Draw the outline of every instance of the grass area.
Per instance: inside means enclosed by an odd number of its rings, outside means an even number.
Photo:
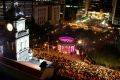
[[[100,64],[105,65],[110,67],[114,67],[115,68],[120,66],[120,53],[118,49],[116,49],[118,48],[113,45],[105,45],[107,46],[103,46],[100,48],[96,48],[94,52],[90,53],[89,57],[94,61],[97,63],[95,64]]]

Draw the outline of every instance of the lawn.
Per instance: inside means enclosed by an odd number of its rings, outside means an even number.
[[[112,45],[108,44],[110,45],[105,45],[98,48],[94,48],[96,49],[90,53],[89,56],[93,61],[95,61],[96,64],[99,64],[104,65],[108,67],[112,67],[117,68],[120,66],[120,50],[119,52],[118,47],[114,46],[116,45],[110,44]]]

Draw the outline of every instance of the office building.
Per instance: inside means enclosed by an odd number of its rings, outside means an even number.
[[[79,10],[81,5],[82,7],[83,0],[66,0],[65,5],[65,14],[64,18],[67,20],[75,20],[76,18],[76,14],[78,10],[78,8]]]
[[[60,17],[60,5],[58,4],[53,4],[45,5],[45,3],[41,3],[45,1],[36,1],[35,3],[34,1],[33,10],[33,16],[35,20],[35,23],[39,25],[43,25],[47,22],[49,22],[54,25],[59,23]]]
[[[102,8],[103,12],[111,12],[112,10],[112,0],[87,0],[87,4],[88,2],[89,4],[88,8],[89,6],[88,10],[91,11],[100,11]]]
[[[33,8],[33,16],[36,24],[40,25],[44,25],[48,20],[48,6],[46,5],[35,5]]]
[[[23,11],[26,18],[27,19],[31,19],[32,15],[32,9],[33,5],[32,7],[33,1],[31,0],[17,0],[18,4],[18,7]],[[0,19],[4,19],[5,14],[11,6],[12,2],[12,0],[4,0],[0,1]],[[7,7],[4,7],[5,6]]]

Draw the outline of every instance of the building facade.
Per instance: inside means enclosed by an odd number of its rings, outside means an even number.
[[[75,20],[76,19],[76,15],[79,8],[80,9],[81,4],[82,6],[83,0],[66,0],[65,5],[65,14],[64,18],[67,20]]]
[[[19,61],[29,61],[32,57],[32,53],[30,52],[29,43],[29,29],[26,27],[25,22],[26,21],[23,11],[20,9],[19,9],[17,4],[13,2],[11,5],[11,7],[7,10],[6,14],[6,18],[3,24],[2,32],[2,36],[0,37],[3,37],[2,40],[0,38],[0,42],[1,40],[3,44],[2,45],[1,47],[0,45],[0,49],[3,54],[3,56],[4,56],[11,59]]]
[[[102,8],[103,12],[111,12],[112,10],[112,0],[85,0],[88,2],[86,3],[90,3],[89,4],[88,8],[89,6],[88,10],[93,11],[100,11]]]
[[[53,25],[56,24],[58,24],[60,19],[60,6],[58,5],[53,5],[52,8],[51,13],[52,11],[51,19],[52,20],[50,20]]]
[[[48,20],[48,5],[35,5],[33,9],[33,16],[36,24],[40,25],[44,25]]]
[[[119,0],[113,0],[113,4],[111,5],[113,5],[112,14],[112,24],[120,25],[120,16],[119,13],[120,15],[119,9],[120,11],[120,4],[119,6],[120,2]]]
[[[35,20],[35,23],[39,25],[43,25],[47,22],[49,22],[54,25],[55,24],[59,23],[60,17],[60,5],[41,5],[35,4],[33,8],[33,16]]]
[[[24,12],[26,19],[31,19],[32,15],[33,1],[31,0],[17,0],[18,4],[18,7]],[[4,19],[5,14],[11,6],[12,2],[12,0],[1,0],[0,3],[0,19]],[[5,6],[6,6],[6,7],[5,8]]]

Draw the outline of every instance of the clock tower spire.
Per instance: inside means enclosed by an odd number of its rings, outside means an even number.
[[[21,11],[21,9],[17,6],[19,5],[17,1],[15,0],[13,0],[13,2],[10,9],[9,8],[6,14],[6,22],[7,26],[6,24],[7,31],[9,36],[7,37],[8,39],[8,41],[6,41],[6,45],[8,46],[12,46],[11,47],[7,47],[10,51],[6,53],[3,54],[9,54],[11,51],[11,55],[14,54],[12,59],[16,59],[18,61],[28,61],[31,57],[32,56],[29,50],[30,50],[29,45],[29,29],[26,28],[25,19],[26,21],[23,11]],[[10,57],[8,56],[7,56],[8,58]],[[10,34],[12,35],[9,35]]]

